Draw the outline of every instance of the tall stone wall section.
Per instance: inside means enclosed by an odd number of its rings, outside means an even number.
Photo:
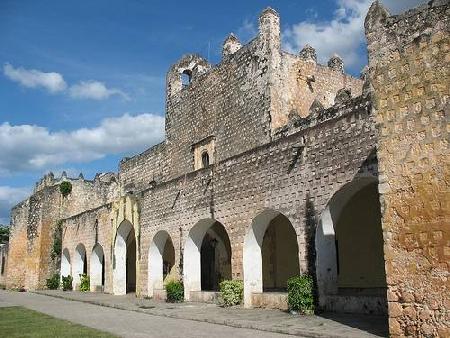
[[[373,4],[366,19],[366,34],[368,42],[370,75],[374,90],[377,122],[379,129],[378,153],[383,232],[388,290],[390,335],[395,336],[450,337],[450,300],[449,285],[450,253],[450,158],[448,150],[449,132],[449,85],[450,53],[449,48],[450,10],[449,1],[431,1],[425,5],[398,16],[392,16],[378,3]]]
[[[139,267],[138,286],[137,294],[147,295],[148,257],[150,244],[155,234],[162,229],[169,233],[175,249],[176,266],[181,270],[183,249],[190,230],[200,219],[213,218],[223,224],[230,238],[232,253],[232,278],[243,279],[242,263],[243,241],[253,219],[265,209],[273,209],[282,213],[290,220],[296,231],[299,248],[300,270],[314,272],[314,237],[316,221],[335,192],[359,176],[377,176],[377,165],[375,153],[376,131],[369,97],[359,97],[320,112],[318,118],[297,126],[292,126],[293,131],[271,143],[229,158],[204,169],[198,170],[168,181],[156,184],[132,195],[139,205],[140,215],[137,242],[139,253],[137,258]],[[109,265],[114,239],[113,214],[107,206],[66,219],[63,247],[68,249],[72,258],[77,244],[82,243],[86,246],[88,266],[96,235],[94,224],[98,223],[98,241],[103,247],[106,260],[107,274],[105,290],[112,290],[112,272]]]
[[[50,174],[38,183],[34,193],[26,200],[14,207],[11,214],[10,248],[8,260],[9,267],[8,271],[7,286],[13,288],[32,290],[44,287],[46,279],[54,273],[58,272],[60,267],[59,256],[52,255],[55,233],[59,220],[78,214],[93,207],[105,204],[109,200],[118,197],[118,184],[115,175],[97,177],[95,181],[87,181],[83,179],[72,179],[64,177],[60,179],[55,179]],[[69,181],[72,185],[72,192],[66,197],[62,196],[59,186],[62,181]]]

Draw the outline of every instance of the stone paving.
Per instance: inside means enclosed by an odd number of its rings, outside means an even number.
[[[175,304],[137,298],[132,294],[124,296],[114,296],[109,294],[99,293],[64,292],[57,290],[37,291],[37,293],[49,296],[125,310],[140,312],[152,315],[224,325],[237,328],[244,328],[276,333],[280,333],[305,337],[384,337],[388,335],[386,317],[348,314],[323,314],[319,316],[307,316],[293,315],[279,310],[257,309],[245,309],[241,307],[224,308],[213,304],[187,302]]]

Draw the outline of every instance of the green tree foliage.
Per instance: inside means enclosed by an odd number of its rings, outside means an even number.
[[[5,243],[9,241],[10,228],[5,226],[0,225],[0,244]]]

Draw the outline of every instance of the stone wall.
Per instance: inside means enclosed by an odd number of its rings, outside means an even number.
[[[316,118],[285,128],[284,135],[273,142],[218,162],[207,168],[194,171],[165,182],[158,182],[142,191],[131,196],[139,211],[139,217],[131,216],[131,202],[123,202],[121,206],[112,207],[109,215],[107,206],[78,215],[66,220],[63,247],[68,249],[72,256],[77,245],[82,242],[86,248],[89,262],[92,248],[95,242],[94,224],[98,224],[98,241],[103,247],[106,257],[110,257],[116,231],[121,219],[127,219],[134,224],[138,246],[138,294],[147,295],[148,259],[150,243],[160,229],[169,233],[175,249],[175,263],[180,274],[182,267],[182,253],[189,232],[196,223],[205,218],[212,218],[223,224],[230,239],[232,254],[232,277],[239,279],[243,278],[242,262],[243,240],[254,218],[266,209],[278,210],[289,219],[296,231],[301,271],[314,272],[314,236],[316,220],[334,193],[349,182],[361,176],[377,176],[377,170],[375,152],[376,134],[369,97],[358,97],[317,113]],[[107,267],[108,274],[105,290],[110,291],[112,277],[110,267]],[[145,172],[140,174],[145,177]]]
[[[450,64],[449,39],[450,7],[448,1],[430,1],[429,3],[398,16],[392,16],[378,3],[373,4],[367,16],[365,25],[369,52],[370,77],[374,89],[377,123],[379,128],[378,155],[383,230],[388,290],[390,335],[395,336],[450,337],[450,295],[449,291],[450,235],[450,159],[448,150],[449,130],[449,74]]]
[[[34,193],[26,200],[14,207],[11,213],[11,222],[9,264],[7,286],[11,288],[23,288],[30,290],[44,287],[46,278],[59,271],[60,266],[59,257],[52,254],[55,232],[59,220],[66,218],[97,206],[103,205],[110,200],[118,197],[118,189],[117,176],[113,174],[98,175],[94,181],[87,181],[82,178],[72,179],[65,176],[55,180],[52,173],[44,177],[37,185]],[[72,185],[72,191],[68,196],[63,197],[58,186],[64,181],[69,181]]]
[[[126,158],[120,163],[120,174],[121,184],[125,192],[145,190],[151,185],[173,179],[197,169],[195,162],[197,146],[212,139],[213,149],[209,149],[210,163],[219,162],[231,157],[272,141],[277,131],[288,124],[288,118],[305,117],[309,114],[311,105],[316,101],[324,108],[329,108],[335,104],[335,98],[340,89],[349,89],[353,98],[361,95],[363,82],[344,73],[342,60],[334,58],[335,63],[321,65],[303,53],[292,55],[281,50],[280,21],[278,14],[271,8],[262,11],[259,20],[259,31],[257,36],[246,45],[242,46],[234,35],[225,40],[223,60],[217,65],[213,66],[198,55],[185,55],[171,67],[167,74],[166,95],[166,141],[130,159]],[[184,75],[188,75],[190,82],[183,84],[180,78]]]

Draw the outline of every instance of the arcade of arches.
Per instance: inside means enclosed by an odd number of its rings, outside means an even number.
[[[357,179],[336,192],[322,213],[316,232],[316,274],[320,306],[336,310],[343,307],[346,311],[359,312],[365,307],[376,313],[384,313],[386,281],[383,255],[380,206],[376,179]],[[265,209],[255,217],[245,233],[243,247],[244,304],[253,307],[253,297],[258,294],[286,292],[288,278],[300,274],[298,235],[289,218],[276,210]],[[184,244],[183,277],[186,299],[190,300],[193,292],[205,292],[218,291],[220,281],[232,278],[232,249],[229,236],[224,225],[214,219],[201,219],[191,229]],[[136,237],[133,225],[128,221],[123,221],[118,228],[114,243],[113,264],[113,293],[118,295],[136,291]],[[155,292],[163,291],[166,280],[179,278],[174,244],[169,233],[163,229],[154,235],[148,250],[148,294],[151,298]],[[72,265],[68,249],[63,250],[61,265],[62,276],[72,273],[74,277],[74,287],[79,285],[78,273],[87,273],[87,258],[85,246],[80,243],[76,248]],[[89,270],[91,281],[91,291],[103,291],[105,284],[105,259],[102,246],[97,243],[91,251]],[[338,297],[344,297],[347,303],[342,305]]]

